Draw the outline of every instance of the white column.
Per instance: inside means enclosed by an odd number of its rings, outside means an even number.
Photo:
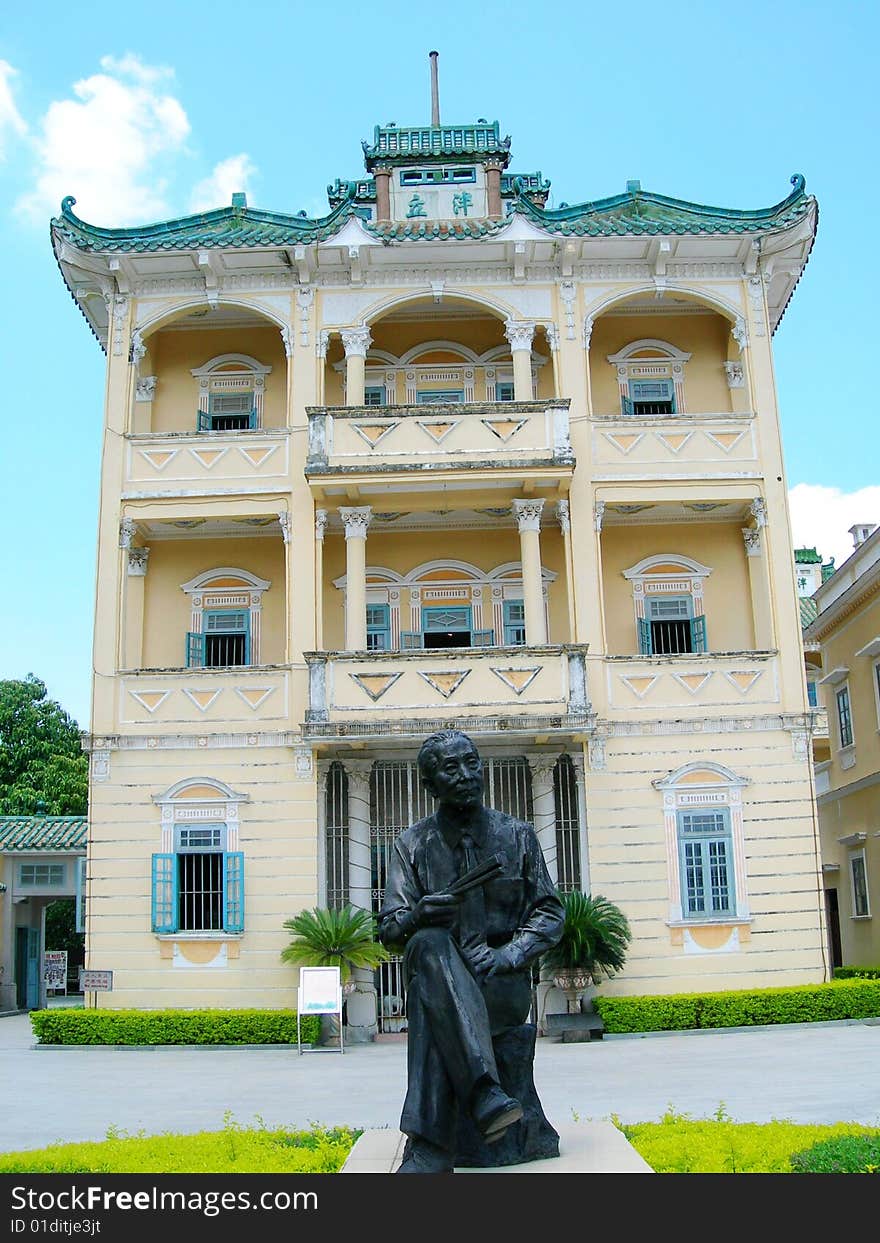
[[[571,756],[575,777],[578,813],[581,890],[585,893],[591,893],[591,885],[587,815],[586,787],[585,772],[586,767],[583,753]]]
[[[327,785],[331,760],[318,760],[316,764],[316,787],[318,844],[316,886],[317,902],[319,906],[326,907],[328,903],[327,852],[326,819]]]
[[[320,508],[315,510],[315,538],[316,542],[315,557],[316,645],[318,650],[323,650],[324,644],[323,611],[323,557],[324,537],[328,515],[325,509]]]
[[[358,328],[341,330],[341,334],[346,360],[346,406],[360,406],[364,404],[365,396],[365,358],[372,340],[369,328],[362,326]]]
[[[366,623],[366,543],[367,529],[371,520],[371,506],[359,507],[341,507],[339,511],[345,528],[346,550],[346,588],[345,643],[346,650],[365,650],[367,646]]]
[[[532,788],[533,821],[537,837],[542,849],[549,874],[555,886],[558,882],[557,847],[556,836],[556,812],[554,788],[554,771],[557,757],[540,754],[526,756],[531,770]]]
[[[505,335],[511,347],[514,376],[514,397],[517,402],[533,400],[533,388],[531,350],[536,324],[529,322],[519,322],[508,320],[505,324]]]
[[[539,645],[547,643],[546,615],[544,610],[540,541],[540,523],[544,500],[517,499],[512,502],[520,536],[526,635],[526,645]]]
[[[372,767],[372,761],[345,761],[348,786],[349,899],[352,906],[372,912],[372,882],[370,836],[370,782]],[[349,995],[347,1003],[348,1035],[350,1040],[359,1042],[372,1040],[377,1033],[377,1003],[373,972],[370,968],[359,968],[354,971],[355,990]]]
[[[766,522],[763,502],[753,502],[752,512],[757,523],[755,527],[742,528],[748,568],[753,617],[755,650],[771,650],[774,646],[769,574],[767,562],[765,528]]]

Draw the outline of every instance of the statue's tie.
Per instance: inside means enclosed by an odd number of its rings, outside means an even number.
[[[465,892],[462,898],[459,919],[459,937],[463,949],[486,941],[486,922],[484,894],[482,886],[477,886]],[[460,876],[475,867],[479,862],[474,841],[467,833],[461,836],[458,849]]]

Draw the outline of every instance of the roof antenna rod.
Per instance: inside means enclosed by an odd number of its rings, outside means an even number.
[[[436,51],[430,51],[429,56],[431,63],[431,127],[440,127],[439,95],[438,74],[438,59],[439,53]]]

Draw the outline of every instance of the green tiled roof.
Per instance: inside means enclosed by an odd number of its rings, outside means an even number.
[[[86,849],[88,822],[85,816],[71,817],[40,816],[26,817],[0,816],[0,852],[69,851]]]
[[[802,629],[805,628],[813,622],[818,614],[818,605],[816,601],[808,597],[800,597],[799,602],[800,616]]]
[[[454,156],[480,156],[497,155],[508,161],[511,141],[509,137],[501,137],[498,122],[479,121],[463,125],[417,126],[397,126],[393,124],[374,127],[373,144],[363,141],[362,145],[367,169],[371,172],[376,163],[398,163],[402,161],[444,159]]]
[[[64,198],[60,215],[52,221],[53,234],[84,251],[126,253],[237,247],[267,248],[322,241],[335,235],[347,220],[360,214],[354,203],[360,191],[368,192],[367,182],[338,182],[340,198],[329,214],[320,218],[271,212],[238,205],[155,224],[130,228],[103,228],[86,223],[73,214],[74,198]],[[572,206],[544,209],[534,200],[535,188],[517,183],[513,209],[552,234],[586,236],[756,233],[789,226],[806,214],[812,201],[806,194],[803,176],[792,177],[793,193],[773,207],[750,211],[707,207],[632,188],[625,194]],[[361,219],[364,228],[383,240],[458,240],[498,234],[510,221],[464,219],[446,222],[415,220],[382,224]]]
[[[794,550],[795,563],[799,564],[821,564],[822,558],[817,552],[816,547],[810,548],[799,548]]]
[[[755,233],[788,226],[806,214],[810,204],[803,176],[796,174],[791,179],[793,189],[786,199],[766,209],[745,210],[710,207],[644,191],[634,181],[625,194],[575,205],[563,204],[553,209],[543,209],[532,203],[526,195],[520,194],[516,208],[537,225],[554,233],[576,236],[667,234],[701,234]]]

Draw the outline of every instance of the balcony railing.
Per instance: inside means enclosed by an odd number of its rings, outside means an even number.
[[[569,437],[569,399],[549,399],[541,401],[456,403],[370,407],[307,407],[309,426],[309,451],[306,467],[307,477],[416,470],[421,473],[465,466],[496,467],[547,466],[570,469],[575,464]]]
[[[387,653],[343,652],[305,653],[309,669],[309,708],[303,733],[313,738],[426,735],[436,729],[454,727],[485,733],[582,732],[592,726],[585,676],[586,645],[501,647],[490,650],[441,649]]]
[[[590,421],[593,465],[597,478],[692,475],[697,472],[713,477],[729,474],[739,478],[758,473],[759,441],[757,423],[751,414],[677,414],[640,411],[621,416],[594,415]]]
[[[241,430],[235,429],[215,430],[208,431],[130,434],[126,436],[125,491],[127,496],[162,496],[209,492],[262,491],[279,486],[289,477],[289,430],[283,429]],[[247,415],[229,415],[222,418],[247,418]]]
[[[288,666],[273,665],[223,669],[185,669],[126,671],[120,675],[119,728],[141,733],[172,728],[187,733],[213,733],[270,726],[282,729],[288,726],[291,672]]]
[[[728,712],[765,706],[769,711],[778,710],[780,699],[778,660],[774,652],[746,651],[730,653],[704,653],[675,655],[613,656],[603,658],[605,688],[608,712],[645,716],[674,710],[677,715],[699,718],[708,710]]]

